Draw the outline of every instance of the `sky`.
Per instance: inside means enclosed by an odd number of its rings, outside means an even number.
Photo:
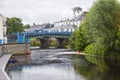
[[[24,24],[32,24],[34,23],[39,24],[58,21],[63,19],[70,18],[74,16],[73,13],[72,8],[80,6],[78,7],[80,7],[84,10],[82,11],[88,11],[92,5],[94,1],[95,0],[0,0],[0,14],[1,14],[6,17],[17,17],[21,18]]]

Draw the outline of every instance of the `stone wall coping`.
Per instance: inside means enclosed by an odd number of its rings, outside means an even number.
[[[6,54],[8,55],[3,55],[0,59],[0,80],[10,80],[10,79],[7,74],[5,70],[5,69],[7,65],[8,61],[12,55],[10,54]]]

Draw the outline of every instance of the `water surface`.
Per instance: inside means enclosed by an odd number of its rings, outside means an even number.
[[[119,68],[120,68],[119,62],[113,62],[104,60],[99,58],[87,56],[75,55],[64,55],[63,53],[61,56],[59,52],[66,52],[66,50],[62,49],[50,49],[48,50],[33,50],[31,56],[31,60],[32,60],[30,64],[28,64],[20,66],[16,66],[9,68],[8,73],[11,79],[12,80],[119,80],[120,78],[120,72]]]

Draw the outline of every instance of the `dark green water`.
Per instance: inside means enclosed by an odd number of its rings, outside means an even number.
[[[57,52],[61,52],[61,51],[62,50],[52,51],[54,50],[49,51],[43,50],[45,51],[36,50],[34,51],[33,51],[31,56],[32,60],[31,64],[22,66],[15,66],[11,68],[9,68],[8,73],[11,80],[120,80],[120,64],[119,62],[115,62],[109,61],[94,57],[87,56],[75,55],[64,55],[64,54],[57,56],[52,56],[50,55],[60,54]],[[62,51],[62,52],[66,52],[67,51]],[[51,54],[52,53],[54,54]]]
[[[76,61],[76,59],[74,64],[75,65],[73,65],[76,72],[86,78],[84,79],[87,80],[120,80],[120,64],[119,62],[115,62],[101,59],[99,58],[88,56],[84,56],[84,59],[82,59],[86,62],[83,62],[79,60]]]

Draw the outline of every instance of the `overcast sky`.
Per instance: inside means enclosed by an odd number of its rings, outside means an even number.
[[[30,23],[28,24],[37,23],[43,23],[52,22],[67,18],[73,17],[73,13],[71,9],[74,7],[80,6],[79,7],[83,8],[83,11],[89,10],[89,9],[93,3],[94,0],[0,0],[0,14],[2,14],[6,17],[18,17],[22,19],[24,24]]]

